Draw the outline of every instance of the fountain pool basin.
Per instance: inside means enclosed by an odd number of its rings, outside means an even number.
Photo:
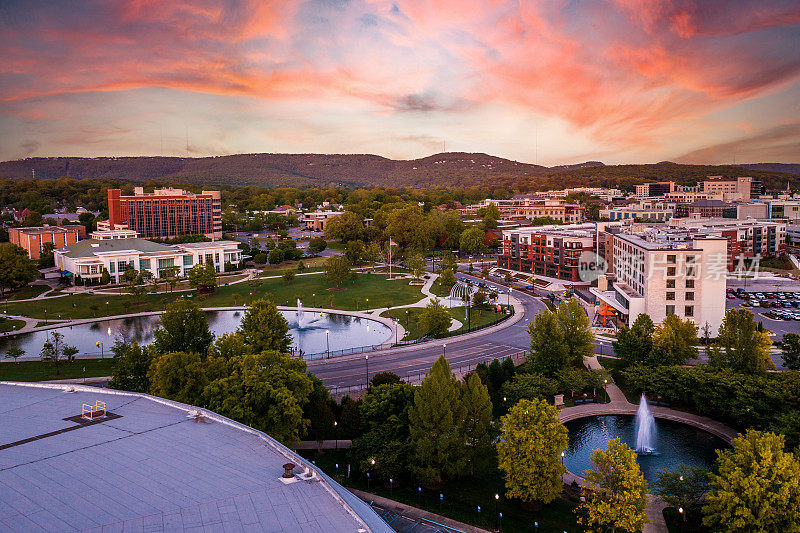
[[[304,311],[299,313],[293,310],[281,310],[282,315],[288,320],[293,349],[308,354],[327,352],[328,348],[333,352],[380,344],[388,341],[392,336],[392,329],[378,321],[345,314]],[[23,348],[26,353],[20,360],[37,360],[44,343],[52,332],[56,331],[64,335],[63,342],[77,347],[80,354],[101,354],[96,342],[102,342],[104,352],[107,356],[116,339],[122,337],[143,345],[151,343],[154,339],[153,332],[160,324],[160,314],[120,319],[112,319],[55,328],[18,335],[0,340],[0,352],[13,345]],[[245,311],[207,311],[209,329],[217,336],[235,331],[239,326]]]
[[[674,470],[680,463],[710,469],[716,458],[715,450],[729,448],[725,441],[703,430],[681,423],[655,418],[656,435],[654,443],[655,455],[638,455],[637,460],[644,476],[650,483],[655,482],[657,472],[664,470]],[[605,449],[609,440],[618,437],[632,449],[636,447],[636,427],[634,415],[599,415],[573,420],[565,423],[569,433],[569,443],[564,460],[565,467],[575,474],[583,476],[584,471],[592,467],[590,456],[593,449]]]

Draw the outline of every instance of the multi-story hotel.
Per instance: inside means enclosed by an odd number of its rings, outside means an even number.
[[[497,262],[498,267],[532,274],[541,277],[567,281],[584,285],[578,274],[580,255],[586,251],[595,251],[595,223],[564,227],[554,225],[511,229],[502,231],[502,253],[498,255]]]
[[[143,187],[136,187],[133,196],[122,196],[119,189],[108,189],[109,226],[110,230],[127,229],[135,231],[143,238],[169,239],[188,234],[202,234],[212,239],[222,238],[221,200],[220,191],[203,191],[199,195],[179,189],[168,188],[157,189],[152,193],[144,193]]]
[[[512,220],[521,219],[531,220],[542,217],[549,217],[567,224],[576,224],[583,220],[584,206],[577,204],[572,204],[556,199],[542,200],[526,195],[518,195],[511,199],[503,200],[486,199],[477,204],[462,206],[459,210],[462,216],[476,216],[479,210],[490,205],[494,205],[499,209],[502,219]]]
[[[620,320],[631,326],[639,314],[647,313],[657,325],[669,314],[674,314],[683,319],[689,319],[700,327],[709,324],[712,336],[716,334],[724,316],[727,262],[727,241],[724,237],[700,236],[681,241],[669,240],[663,233],[656,231],[646,231],[637,234],[621,232],[613,235],[613,263],[607,276],[601,276],[598,287],[590,289],[602,302],[615,310]]]
[[[726,178],[719,176],[709,176],[708,179],[698,184],[703,192],[715,197],[721,196],[720,200],[731,201],[748,201],[759,196],[764,193],[764,187],[761,181],[750,177]]]
[[[236,241],[217,241],[167,245],[137,238],[107,238],[103,239],[88,239],[54,251],[56,265],[63,271],[67,271],[89,283],[98,283],[104,270],[108,271],[113,282],[119,282],[121,276],[129,265],[140,271],[148,271],[156,278],[163,278],[164,270],[171,267],[178,267],[178,276],[185,276],[194,265],[211,262],[218,273],[226,271],[225,265],[229,263],[235,266],[241,261],[242,255]]]
[[[41,227],[32,227],[8,228],[9,241],[25,249],[30,259],[36,260],[40,258],[46,244],[51,243],[56,249],[68,245],[73,244],[86,237],[86,231],[85,226],[81,225],[51,226],[46,225]]]

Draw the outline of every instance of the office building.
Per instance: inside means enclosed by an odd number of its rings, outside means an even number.
[[[167,245],[138,238],[128,238],[120,239],[111,238],[107,239],[89,239],[54,251],[56,266],[90,284],[99,282],[104,270],[109,272],[112,282],[119,282],[128,265],[139,271],[148,271],[157,279],[164,277],[165,268],[177,267],[177,275],[183,278],[194,265],[212,262],[217,272],[221,273],[227,271],[226,264],[237,266],[243,257],[236,241],[216,241]]]
[[[599,214],[600,218],[614,221],[619,220],[634,220],[658,222],[664,222],[670,219],[673,215],[675,209],[669,208],[643,208],[631,206],[617,207],[609,209],[600,209]]]
[[[580,223],[583,219],[584,206],[577,204],[566,203],[562,200],[554,199],[538,199],[533,195],[517,195],[511,199],[503,200],[486,199],[479,203],[461,207],[459,210],[462,216],[476,217],[481,209],[493,204],[498,208],[502,219],[511,220],[525,219],[530,220],[545,217],[549,217],[567,224],[573,224]]]
[[[674,192],[676,189],[676,183],[669,181],[671,182],[661,182],[647,183],[636,185],[635,192],[635,196],[640,199],[654,197],[661,197],[668,193]]]
[[[304,215],[303,222],[308,230],[317,231],[324,231],[329,221],[333,218],[344,214],[344,211],[336,211],[328,210],[326,211],[316,211],[307,213]]]
[[[708,179],[699,184],[699,188],[704,192],[714,197],[722,196],[720,199],[724,201],[747,201],[757,198],[764,193],[765,189],[761,181],[750,177],[726,178],[719,176],[709,176]]]
[[[50,226],[46,225],[41,227],[32,227],[8,228],[9,242],[17,245],[25,249],[30,259],[37,260],[41,257],[45,245],[49,243],[58,248],[73,244],[86,237],[86,231],[85,226],[81,225]]]
[[[199,194],[171,188],[157,189],[152,193],[145,193],[142,187],[136,187],[133,196],[123,196],[119,189],[108,189],[109,229],[129,229],[137,232],[142,238],[171,239],[182,235],[201,234],[213,239],[222,238],[221,196],[219,191],[203,191]]]
[[[674,216],[678,218],[684,217],[697,216],[704,218],[722,218],[726,209],[731,205],[721,200],[698,200],[688,204],[677,204],[675,210]]]

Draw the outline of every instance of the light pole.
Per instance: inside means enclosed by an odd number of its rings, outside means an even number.
[[[495,496],[496,510],[495,514],[497,518],[497,528],[499,532],[499,494],[496,493]]]
[[[442,348],[443,346],[443,357],[447,358],[446,357],[446,343],[443,343]]]
[[[565,452],[562,450],[560,454],[562,467],[564,464]],[[562,472],[561,476],[562,482],[563,484],[563,477],[564,473]]]
[[[369,378],[368,359],[368,355],[369,354],[365,355],[366,379],[366,388],[368,391],[369,385]]]
[[[395,318],[394,317],[395,329],[396,340],[395,344],[397,345],[399,342],[399,323],[397,319]]]
[[[683,523],[685,523],[686,519],[685,512],[683,508],[681,507],[679,507],[678,511],[682,519],[681,522],[680,531],[682,531],[683,527]]]
[[[336,421],[334,421],[333,426],[334,424],[335,442],[335,449],[338,450],[338,422]],[[338,464],[337,467],[338,469]]]
[[[365,309],[365,311],[369,309],[369,300],[370,299],[366,298]]]
[[[105,358],[104,357],[104,351],[103,344],[101,341],[97,341],[96,343],[96,347],[99,347],[101,350],[101,359]]]
[[[106,301],[107,311],[107,317],[110,313],[109,310],[109,301]]]
[[[329,337],[329,330],[326,329],[326,340],[327,354],[327,358],[330,358],[330,354]]]
[[[511,306],[510,305],[510,301],[511,293],[513,290],[513,289],[509,287],[508,294],[507,305]]]
[[[316,307],[316,294],[314,293],[312,293],[313,299],[313,305],[315,309]]]
[[[405,311],[406,317],[406,326],[408,326],[409,322],[409,310],[407,310]]]
[[[609,403],[609,399],[607,391],[607,386],[608,380],[606,379],[604,379],[604,393],[606,397],[606,402]]]

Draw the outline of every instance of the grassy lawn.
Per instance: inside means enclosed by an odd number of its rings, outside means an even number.
[[[267,265],[260,268],[268,275],[273,275],[276,273],[282,272],[288,269],[296,269],[299,262],[299,260],[291,260],[289,261],[285,261],[277,265]],[[327,259],[326,257],[311,257],[309,258],[303,258],[302,261],[306,267],[306,271],[321,270],[322,266]]]
[[[220,287],[211,295],[193,295],[194,300],[204,307],[214,307],[244,305],[269,293],[279,305],[294,305],[299,296],[308,307],[314,305],[346,310],[364,309],[368,298],[370,308],[410,304],[423,298],[419,286],[410,286],[407,280],[386,281],[385,277],[380,275],[359,274],[355,282],[346,282],[340,290],[328,290],[330,286],[321,275],[299,276],[289,284],[279,278],[258,280]],[[4,304],[2,308],[9,313],[40,318],[45,318],[45,308],[49,319],[88,318],[139,312],[162,310],[167,303],[187,293],[149,294],[144,296],[139,304],[133,303],[129,295],[91,295],[83,294],[36,301]],[[96,306],[96,311],[90,308]]]
[[[408,333],[403,340],[414,340],[422,337],[424,334],[419,325],[418,321],[419,315],[423,308],[409,308],[405,309],[392,309],[381,314],[381,316],[395,318],[401,323]],[[470,315],[472,328],[480,327],[497,321],[501,319],[504,315],[490,311],[480,311],[472,308]],[[449,334],[453,335],[467,332],[467,324],[465,321],[465,312],[463,307],[449,309],[452,318],[462,323],[462,327]]]
[[[452,286],[442,286],[438,280],[431,285],[430,291],[437,296],[442,298],[449,297]]]
[[[86,368],[85,377],[98,377],[111,375],[111,367],[112,359],[110,356],[104,359],[80,359],[70,363],[63,362],[59,367],[59,375],[55,374],[55,368],[50,362],[36,361],[22,361],[15,363],[10,360],[0,363],[0,380],[15,381],[37,381],[78,378],[84,377],[83,368]]]
[[[220,286],[237,281],[241,280],[247,277],[247,274],[238,273],[224,276],[218,276],[217,281]],[[173,291],[191,289],[188,279],[180,281],[174,286]],[[110,290],[110,292],[116,292],[124,295],[129,293],[129,286],[118,286]],[[165,291],[169,290],[169,285],[162,281],[158,283],[158,291]],[[149,291],[152,286],[150,282],[145,285]]]
[[[13,301],[14,300],[20,300],[33,298],[51,289],[51,286],[41,285],[27,285],[12,292],[8,292],[4,295],[4,299]]]
[[[13,319],[0,318],[0,332],[4,333],[9,332],[13,330],[17,330],[21,328],[25,325],[25,321]]]
[[[534,531],[533,524],[537,520],[541,532],[583,531],[582,527],[576,524],[574,510],[577,504],[559,498],[537,512],[524,510],[518,500],[507,500],[504,496],[504,482],[500,471],[495,468],[488,469],[475,478],[467,478],[448,482],[441,490],[429,490],[423,487],[420,493],[416,484],[406,476],[394,480],[391,490],[387,480],[373,479],[368,488],[366,477],[353,470],[350,479],[346,477],[348,460],[346,451],[331,451],[318,455],[313,451],[299,451],[303,455],[315,461],[316,465],[345,486],[366,491],[466,523],[490,530],[495,529],[496,521],[494,494],[501,494],[496,508],[503,514],[501,530],[509,532]],[[440,503],[439,494],[445,496]],[[334,466],[339,463],[338,473]]]

